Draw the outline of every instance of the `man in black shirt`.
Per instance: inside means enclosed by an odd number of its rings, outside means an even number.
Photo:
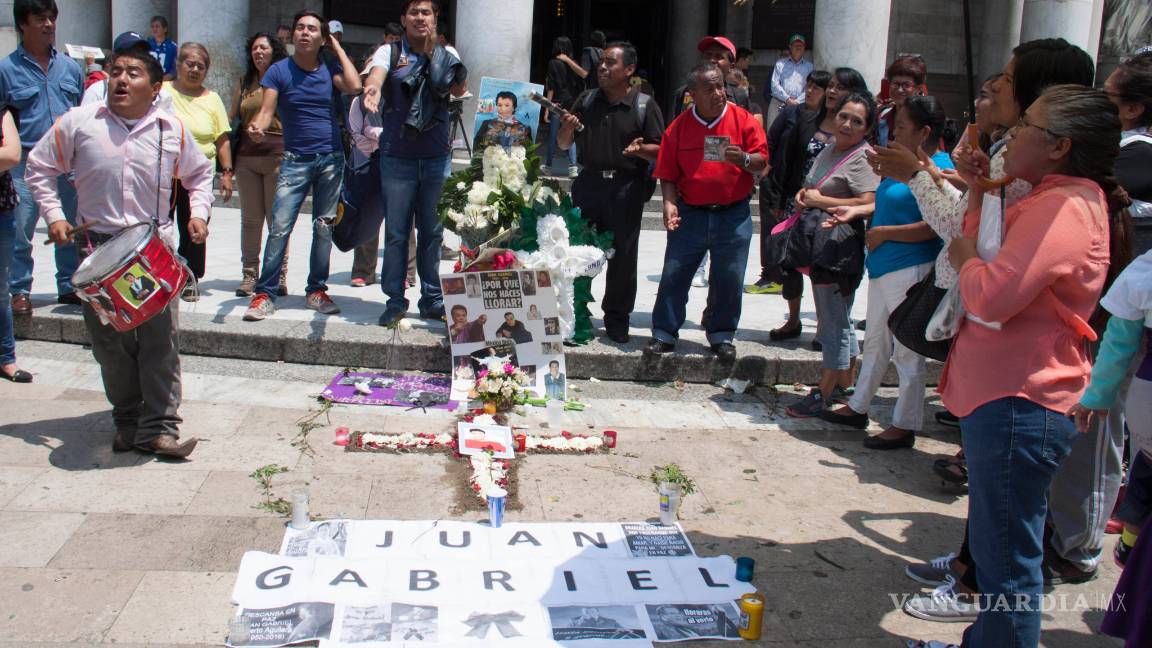
[[[602,303],[606,336],[622,344],[629,340],[629,317],[635,307],[638,242],[644,204],[653,194],[656,185],[649,175],[649,163],[657,159],[664,128],[663,116],[655,101],[630,85],[630,79],[636,70],[637,54],[631,43],[611,43],[605,48],[597,73],[598,89],[584,92],[576,101],[570,114],[563,119],[558,138],[559,147],[566,150],[575,140],[583,169],[571,187],[573,202],[599,231],[612,231],[615,253],[608,263],[605,293]]]
[[[746,110],[755,114],[761,112],[752,108],[748,90],[728,82],[730,72],[737,58],[737,50],[730,40],[722,36],[706,36],[698,44],[697,48],[700,53],[700,62],[713,63],[719,67],[725,79],[727,97],[729,101]],[[675,100],[672,110],[673,119],[678,116],[687,108],[692,105],[692,98],[687,85],[679,87],[675,94]]]

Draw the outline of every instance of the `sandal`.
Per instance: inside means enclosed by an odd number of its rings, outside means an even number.
[[[942,459],[937,459],[933,464],[933,473],[948,483],[959,485],[965,485],[968,481],[968,470],[966,465],[966,461],[962,452],[953,457]]]
[[[33,376],[31,373],[21,369],[16,369],[13,374],[10,375],[0,370],[0,376],[9,381],[15,383],[31,383],[33,380]]]

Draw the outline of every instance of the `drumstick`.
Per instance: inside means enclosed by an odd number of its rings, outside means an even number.
[[[553,102],[537,93],[534,92],[529,95],[530,100],[534,101],[550,112],[561,117],[565,117],[571,114],[571,113]],[[576,128],[577,132],[583,132],[584,128],[584,124],[580,124]]]
[[[67,235],[67,239],[71,239],[76,235],[86,230],[91,227],[94,223],[94,221],[90,221],[79,226],[72,228]],[[43,241],[43,245],[47,246],[54,242],[50,239]]]

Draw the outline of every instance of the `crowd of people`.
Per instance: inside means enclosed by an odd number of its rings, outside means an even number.
[[[709,288],[702,325],[718,361],[732,362],[745,295],[781,295],[789,317],[769,338],[783,341],[801,335],[800,304],[806,276],[815,305],[822,370],[813,389],[786,412],[863,430],[889,363],[898,369],[899,393],[889,427],[861,441],[876,451],[910,448],[924,427],[926,358],[945,359],[938,422],[960,427],[963,451],[935,467],[969,489],[969,522],[958,551],[907,569],[909,576],[936,589],[907,603],[908,613],[930,620],[970,621],[964,646],[1037,646],[1045,586],[1091,580],[1104,554],[1111,502],[1116,502],[1114,560],[1129,565],[1118,586],[1131,610],[1150,590],[1152,534],[1146,529],[1152,502],[1152,353],[1152,298],[1152,252],[1132,260],[1132,217],[1152,217],[1152,52],[1132,56],[1094,90],[1096,66],[1089,54],[1061,39],[1026,41],[982,87],[964,134],[927,89],[927,61],[915,54],[894,58],[876,95],[852,66],[816,71],[806,57],[805,35],[793,34],[756,104],[747,73],[754,53],[717,34],[698,41],[700,60],[665,113],[638,72],[636,47],[595,32],[578,55],[570,38],[557,38],[547,67],[546,96],[564,109],[541,119],[547,161],[566,150],[573,200],[589,224],[614,236],[601,305],[606,338],[627,344],[635,305],[641,216],[659,183],[667,241],[646,354],[674,352],[693,284]],[[240,295],[250,299],[244,320],[263,321],[287,292],[288,241],[309,192],[313,205],[306,306],[322,314],[340,313],[327,291],[333,230],[347,166],[377,165],[383,240],[381,325],[394,326],[409,310],[406,288],[418,284],[420,317],[445,320],[438,270],[443,239],[435,207],[451,164],[449,101],[467,91],[468,70],[439,27],[439,2],[408,0],[378,49],[357,66],[341,46],[342,27],[309,10],[297,13],[291,26],[250,36],[246,72],[236,88],[205,88],[212,55],[201,43],[173,43],[164,16],[151,19],[151,39],[132,32],[118,36],[104,67],[88,71],[55,50],[55,1],[17,0],[12,6],[22,42],[0,65],[0,374],[14,383],[33,380],[16,362],[13,317],[31,313],[32,237],[41,217],[55,247],[58,302],[81,305],[71,281],[79,263],[126,228],[147,223],[184,260],[193,277],[180,296],[194,302],[205,266],[215,176],[225,200],[238,188],[241,200]],[[131,332],[116,332],[87,304],[83,315],[117,425],[112,447],[187,458],[197,441],[181,439],[177,301]],[[516,95],[501,95],[479,142],[495,147],[530,142],[541,128],[515,120]],[[1104,628],[1140,645],[1151,637],[1148,619],[1110,609]],[[377,280],[378,238],[356,248],[353,281],[362,286]],[[743,286],[753,228],[750,198],[760,197],[759,280]],[[851,312],[865,275],[868,279],[866,334],[861,346]],[[467,337],[467,313],[453,313],[452,335]]]

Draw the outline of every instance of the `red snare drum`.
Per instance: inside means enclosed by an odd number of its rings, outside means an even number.
[[[77,295],[90,304],[102,321],[120,332],[130,331],[162,311],[181,291],[188,277],[188,272],[177,256],[162,240],[153,223],[141,223],[124,229],[110,240],[96,248],[80,265],[72,279]]]

